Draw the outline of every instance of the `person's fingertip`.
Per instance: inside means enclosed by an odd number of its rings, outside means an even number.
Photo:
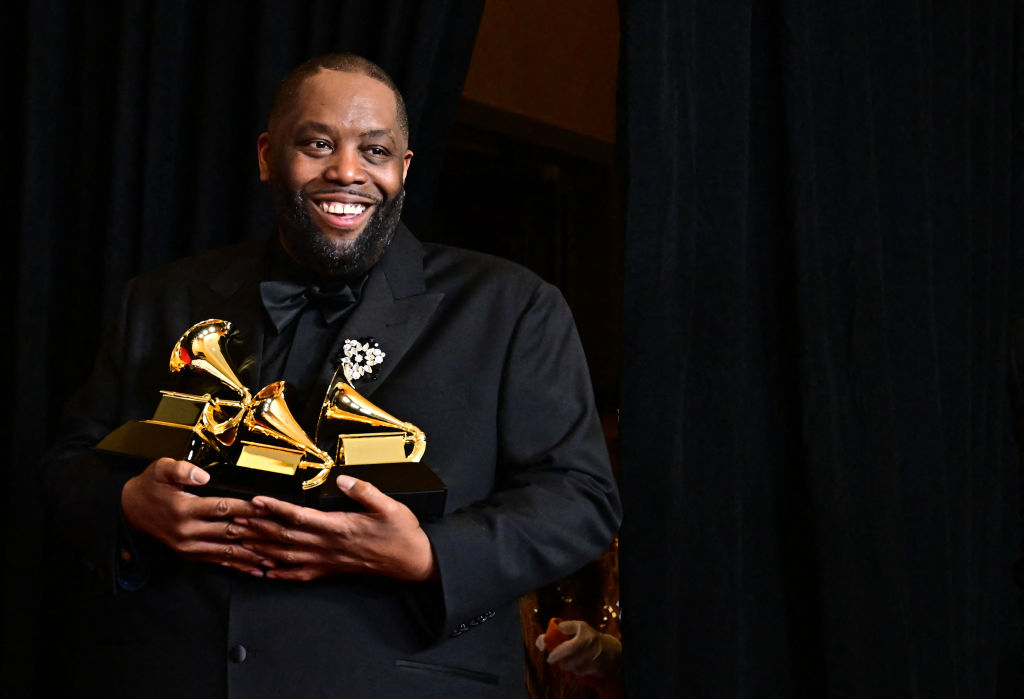
[[[354,477],[346,475],[339,475],[337,478],[337,487],[344,492],[348,492],[355,485],[357,481]]]
[[[193,483],[199,485],[205,485],[210,479],[210,475],[204,470],[196,466],[193,466],[189,473],[189,480]]]

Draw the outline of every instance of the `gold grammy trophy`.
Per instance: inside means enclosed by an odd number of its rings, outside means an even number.
[[[317,443],[324,444],[331,443],[335,462],[343,467],[342,472],[372,483],[390,496],[404,503],[419,515],[440,516],[443,512],[446,493],[446,486],[421,460],[426,448],[426,437],[423,431],[411,423],[396,418],[372,403],[353,388],[344,363],[338,367],[322,407],[317,427]],[[348,433],[342,431],[348,423],[359,423],[375,431]],[[327,483],[322,499],[327,502],[338,496],[335,483]],[[331,510],[342,508],[328,505]]]
[[[169,368],[172,373],[185,372],[211,380],[235,394],[228,399],[215,396],[213,391],[200,394],[165,390],[152,419],[125,423],[96,444],[98,450],[147,459],[169,457],[192,461],[211,473],[208,485],[189,489],[198,494],[242,497],[263,494],[322,509],[350,509],[355,505],[337,489],[333,477],[340,467],[357,467],[351,474],[373,482],[385,492],[407,502],[419,515],[438,516],[443,512],[445,486],[432,472],[418,464],[426,448],[425,434],[410,423],[398,420],[362,397],[346,380],[334,382],[321,412],[320,422],[334,424],[352,421],[375,427],[395,428],[399,431],[338,435],[336,457],[321,448],[298,424],[285,399],[287,384],[282,380],[270,384],[253,395],[237,377],[228,357],[227,346],[233,330],[227,320],[211,319],[195,324],[184,333],[172,349]],[[409,477],[402,473],[402,464],[414,464]],[[413,446],[407,454],[401,445],[408,443]]]

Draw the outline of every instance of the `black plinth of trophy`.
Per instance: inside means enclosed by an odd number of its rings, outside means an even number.
[[[163,456],[194,461],[211,474],[208,484],[186,488],[196,495],[250,499],[257,495],[265,495],[297,504],[326,511],[357,511],[363,508],[337,488],[336,475],[346,474],[371,483],[385,494],[406,505],[421,519],[433,519],[443,515],[446,496],[446,486],[430,468],[421,462],[409,462],[335,466],[324,484],[304,491],[300,484],[316,475],[316,469],[301,469],[291,476],[242,466],[213,458],[206,460],[192,456],[198,440],[188,426],[150,421],[128,422],[112,432],[96,446],[96,450],[117,456],[112,460],[116,465],[141,470],[148,462]]]
[[[300,475],[289,476],[218,462],[212,462],[203,467],[211,474],[211,480],[206,485],[186,488],[190,492],[204,496],[217,496],[250,499],[257,495],[265,495],[296,504],[325,511],[357,511],[363,508],[337,488],[336,477],[343,474],[371,483],[386,495],[404,504],[421,519],[439,518],[443,513],[446,496],[446,486],[428,466],[419,462],[409,462],[335,466],[324,483],[308,490],[302,490]],[[307,479],[317,472],[309,469],[299,472]]]

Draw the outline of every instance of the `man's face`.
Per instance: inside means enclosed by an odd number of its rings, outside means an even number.
[[[320,274],[333,277],[359,277],[366,273],[382,255],[397,228],[404,196],[404,181],[413,155],[397,122],[397,107],[393,93],[386,85],[361,74],[322,70],[303,82],[290,108],[258,141],[259,177],[269,185],[277,216],[278,230],[283,247],[296,261]]]

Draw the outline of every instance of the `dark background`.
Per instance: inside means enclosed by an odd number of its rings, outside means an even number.
[[[1021,554],[1021,482],[1010,427],[1006,350],[1008,327],[1024,310],[1021,143],[1023,133],[1021,1],[698,2],[682,0],[619,3],[618,130],[614,149],[461,99],[484,2],[85,2],[34,0],[4,11],[5,102],[15,127],[7,133],[10,243],[3,291],[12,304],[3,358],[8,372],[5,640],[0,682],[20,696],[34,693],[34,670],[60,651],[61,629],[40,592],[47,557],[61,555],[38,536],[33,464],[55,429],[59,404],[84,377],[124,280],[175,257],[268,232],[269,214],[256,173],[253,145],[274,86],[286,69],[315,52],[351,49],[382,63],[404,89],[414,132],[406,221],[424,237],[487,250],[520,260],[562,288],[577,315],[603,413],[618,421],[620,478],[625,510],[621,541],[622,628],[629,696],[762,697],[1021,697],[1024,693],[1021,597],[1011,569]]]

